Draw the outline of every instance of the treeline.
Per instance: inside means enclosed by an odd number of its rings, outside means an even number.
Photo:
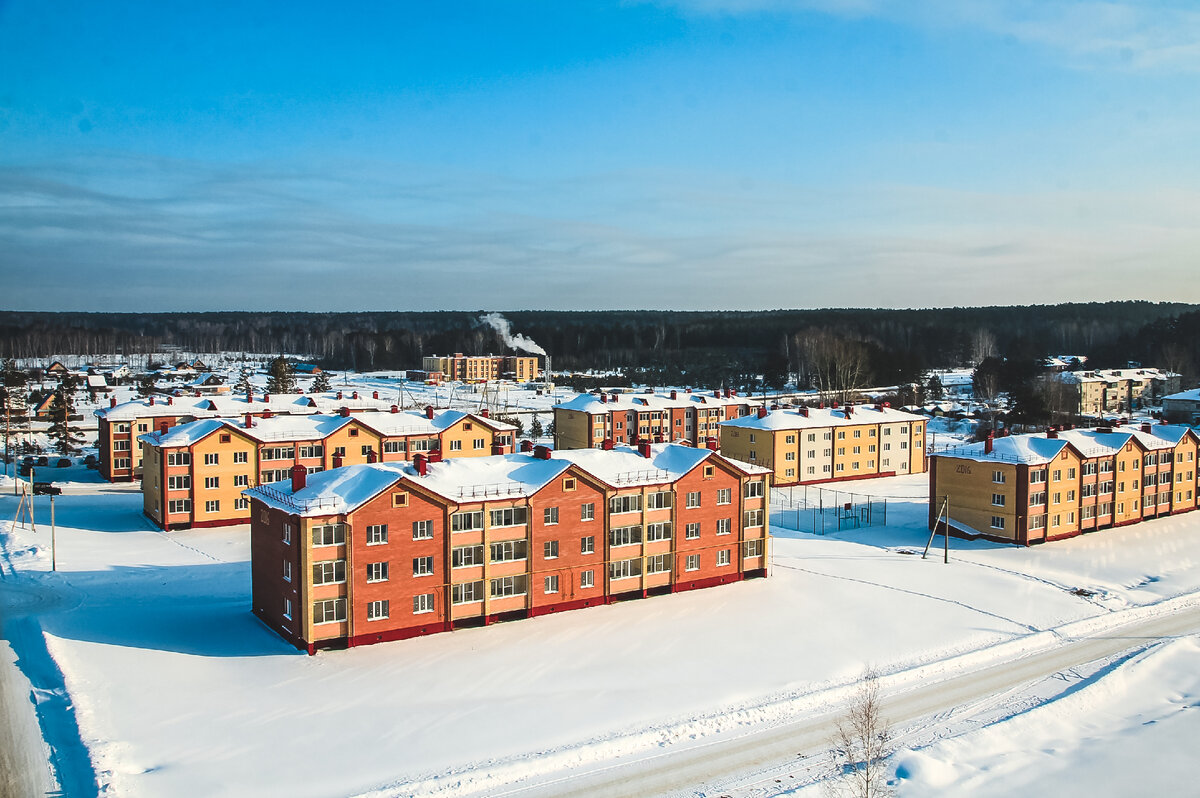
[[[862,309],[786,310],[752,312],[592,311],[588,312],[516,311],[505,313],[514,330],[533,339],[551,354],[555,370],[604,370],[646,382],[741,386],[763,374],[770,385],[790,378],[811,383],[830,362],[830,341],[848,346],[861,367],[861,379],[871,385],[915,382],[929,369],[974,365],[988,357],[1031,359],[1053,354],[1087,354],[1090,368],[1124,366],[1129,360],[1175,369],[1192,381],[1200,358],[1200,305],[1133,301],[1035,306],[896,310]],[[137,314],[0,312],[0,357],[43,358],[59,353],[138,355],[174,347],[193,352],[297,353],[312,357],[326,367],[365,370],[419,367],[422,355],[457,353],[479,354],[508,352],[495,330],[479,321],[482,312],[428,312],[335,313],[235,312]]]

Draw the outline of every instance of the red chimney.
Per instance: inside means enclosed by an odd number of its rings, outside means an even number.
[[[993,449],[994,441],[994,433],[989,432],[984,442],[984,453],[988,454],[992,453]]]
[[[1150,433],[1152,429],[1151,425],[1148,423],[1143,423],[1141,426],[1141,430],[1146,433]]]
[[[168,395],[167,398],[167,405],[173,405],[173,396]]]
[[[670,398],[675,401],[678,397],[677,391],[673,389],[670,393]]]
[[[348,408],[344,406],[339,409],[339,415],[344,418],[350,416],[350,412]]]
[[[661,434],[656,434],[654,437],[654,442],[657,443],[663,443],[664,441],[664,436]]]
[[[148,405],[150,406],[154,406],[155,404],[155,398],[154,396],[150,396],[148,400]]]
[[[1058,439],[1058,433],[1055,427],[1052,426],[1047,428],[1046,434],[1048,439]]]
[[[248,412],[245,414],[244,427],[248,429],[252,427],[253,422],[252,421],[252,414]]]
[[[375,463],[379,460],[376,452],[373,447],[367,451],[366,459],[367,463]]]
[[[307,469],[303,465],[296,463],[291,469],[291,475],[292,491],[294,494],[306,488]]]
[[[651,444],[647,443],[639,443],[637,447],[640,455],[648,459],[652,457],[652,451]]]
[[[397,405],[392,405],[390,409],[391,413],[395,414],[399,413],[399,409]]]
[[[170,427],[170,423],[166,421],[162,421],[159,425],[160,434],[165,435]]]
[[[800,415],[806,418],[809,417],[809,407],[800,407],[799,410]]]
[[[493,444],[491,447],[491,454],[494,456],[503,454],[503,446],[499,444]]]
[[[544,445],[537,445],[533,451],[533,457],[537,459],[547,460],[551,459],[551,449]]]
[[[379,399],[379,395],[378,391],[373,391],[372,395],[373,399],[377,400]]]
[[[759,419],[766,418],[768,414],[768,410],[765,406],[761,406],[757,408],[757,416]]]
[[[483,408],[480,412],[481,418],[488,419],[490,416],[490,412],[488,408]]]
[[[343,393],[342,391],[338,391],[336,397],[339,400],[343,399]]]
[[[608,399],[607,394],[606,394],[602,392],[600,395],[601,402],[603,403],[607,403]]]
[[[884,403],[883,401],[883,408],[890,408],[891,406],[889,401],[885,401]]]
[[[614,447],[614,441],[610,438],[606,438],[602,441],[601,448],[606,451],[611,451]]]
[[[432,420],[434,417],[434,408],[431,406],[426,406],[425,410],[426,418]]]
[[[273,417],[272,410],[267,409],[263,411],[261,418],[265,419],[269,419]]]
[[[271,399],[271,397],[269,393],[264,393],[263,399],[264,403],[270,403]]]
[[[110,408],[115,408],[117,403],[116,397],[114,396],[110,398]]]
[[[726,398],[730,398],[731,394],[731,390],[729,388],[725,388],[727,389],[724,389],[724,397]]]
[[[853,411],[853,405],[847,404],[844,409],[844,415],[848,420],[851,416]]]
[[[340,454],[334,453],[332,457],[331,464],[332,468],[341,468],[343,464],[343,459]]]
[[[358,392],[354,391],[351,398],[355,400],[359,399]]]
[[[706,437],[706,447],[710,450],[717,451],[718,447],[717,442],[717,438],[713,436]]]
[[[427,456],[421,453],[414,454],[413,463],[414,467],[419,476],[426,476],[427,472]]]
[[[714,390],[712,395],[716,398],[720,398],[721,394],[719,390]]]
[[[428,454],[428,462],[433,463],[437,463],[442,461],[442,452],[439,447],[439,449],[431,449]]]
[[[529,440],[523,440],[520,445],[520,452],[525,453],[532,451],[535,445]]]

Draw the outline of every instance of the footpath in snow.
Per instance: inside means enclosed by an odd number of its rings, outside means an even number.
[[[1200,512],[1030,549],[952,540],[951,564],[918,556],[926,540],[923,476],[856,482],[856,491],[888,495],[888,525],[816,537],[775,522],[771,578],[311,657],[298,653],[257,622],[249,612],[248,533],[244,527],[162,534],[140,516],[140,493],[109,486],[86,486],[58,497],[58,573],[49,573],[48,531],[9,527],[15,500],[0,494],[5,583],[36,587],[46,604],[28,616],[44,640],[44,654],[31,647],[29,668],[62,676],[64,710],[83,746],[98,790],[125,796],[476,794],[549,780],[567,771],[644,758],[834,709],[868,663],[886,675],[890,689],[942,678],[1053,647],[1072,637],[1191,605],[1200,589]],[[912,758],[906,781],[913,785],[953,757],[931,751]],[[51,746],[71,750],[70,723],[48,728]]]

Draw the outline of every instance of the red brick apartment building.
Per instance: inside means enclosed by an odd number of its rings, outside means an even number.
[[[698,447],[718,439],[721,423],[748,415],[761,405],[727,389],[709,393],[671,390],[669,394],[600,392],[595,394],[583,394],[554,406],[555,446],[558,450],[600,447],[605,440],[632,444],[642,440],[665,442],[685,442]]]
[[[245,490],[250,501],[253,611],[269,627],[301,649],[356,646],[604,604],[617,600],[712,586],[766,574],[769,470],[728,460],[712,450],[669,443],[616,448],[553,452],[544,446],[524,453],[455,460],[419,456],[410,464],[364,464],[313,474],[297,466],[292,480]]]
[[[931,455],[929,525],[933,528],[944,500],[949,499],[949,524],[952,533],[1024,545],[1051,541],[1196,509],[1200,476],[1197,468],[1200,440],[1194,430],[1183,425],[1148,425],[1067,429],[1050,428],[1045,434],[1005,436]]]

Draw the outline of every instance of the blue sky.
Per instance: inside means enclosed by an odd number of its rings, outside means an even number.
[[[1138,298],[1200,302],[1200,91],[1200,8],[1186,2],[1064,2],[1057,0],[714,0],[605,3],[87,3],[0,1],[0,308],[54,310],[674,308],[683,309],[861,306],[915,307]]]

